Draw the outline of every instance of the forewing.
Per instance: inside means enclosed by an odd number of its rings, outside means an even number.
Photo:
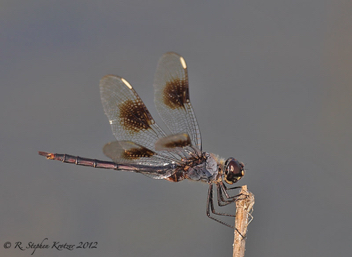
[[[159,61],[158,64],[154,82],[155,100],[155,105],[158,112],[164,122],[173,134],[187,133],[190,137],[193,146],[194,146],[201,150],[201,136],[198,124],[192,107],[190,102],[189,91],[187,66],[185,60],[180,55],[170,52],[163,55]]]
[[[149,149],[154,150],[155,141],[159,138],[165,136],[165,134],[155,122],[141,99],[129,83],[124,79],[120,77],[112,75],[107,75],[102,78],[100,82],[100,89],[101,99],[105,113],[108,118],[113,133],[117,140],[125,140],[132,141]]]
[[[118,164],[120,169],[124,169],[130,171],[141,173],[155,179],[159,179],[166,178],[174,174],[176,165],[172,160],[165,157],[161,156],[154,151],[130,141],[116,141],[106,144],[103,148],[104,154]]]

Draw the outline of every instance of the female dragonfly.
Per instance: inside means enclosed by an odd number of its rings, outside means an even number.
[[[216,186],[218,206],[224,206],[237,200],[240,195],[230,196],[227,191],[238,187],[230,188],[226,186],[235,183],[245,175],[244,164],[231,157],[226,160],[212,153],[202,151],[201,135],[193,109],[190,102],[187,65],[183,57],[173,52],[168,52],[162,56],[158,63],[154,82],[155,100],[155,105],[159,114],[172,134],[168,135],[157,125],[139,96],[130,84],[123,78],[112,75],[105,75],[100,82],[100,91],[103,107],[117,141],[108,143],[103,147],[103,151],[106,156],[113,160],[113,162],[79,157],[70,155],[44,152],[40,151],[39,154],[51,160],[57,160],[72,164],[140,173],[155,179],[163,179],[173,182],[178,182],[185,179],[209,183],[206,212],[208,217],[232,228],[232,226],[218,219],[215,215],[235,217],[235,215],[217,212],[214,207],[213,192],[214,185]]]

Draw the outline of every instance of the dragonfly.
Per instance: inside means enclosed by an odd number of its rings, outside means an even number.
[[[137,93],[126,79],[113,75],[107,75],[102,78],[99,85],[102,104],[114,135],[117,140],[106,144],[103,148],[103,153],[113,161],[106,161],[69,155],[39,151],[39,155],[45,156],[48,160],[56,160],[68,163],[99,168],[140,173],[154,179],[162,179],[172,182],[178,182],[186,179],[205,183],[209,185],[207,198],[206,213],[208,217],[226,226],[233,228],[235,227],[221,220],[221,216],[235,217],[235,215],[217,211],[216,208],[225,206],[236,201],[240,198],[240,194],[232,196],[229,191],[240,187],[230,187],[245,175],[244,164],[232,157],[225,159],[215,154],[203,151],[200,129],[190,101],[188,73],[187,65],[183,57],[173,52],[168,52],[161,57],[158,63],[154,81],[154,102],[159,115],[171,133],[165,133],[154,120],[147,108]],[[215,208],[214,194],[217,195],[217,207]]]

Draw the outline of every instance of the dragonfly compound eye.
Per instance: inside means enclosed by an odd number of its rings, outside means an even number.
[[[238,162],[237,160],[233,158],[229,158],[225,163],[225,170],[224,179],[226,183],[231,184],[235,183],[243,177],[245,172],[243,163]]]

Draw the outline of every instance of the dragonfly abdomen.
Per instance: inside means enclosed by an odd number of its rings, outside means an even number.
[[[56,160],[61,161],[65,163],[76,164],[76,165],[87,166],[97,168],[112,169],[117,170],[119,169],[119,165],[113,162],[99,160],[87,158],[65,154],[50,153],[41,151],[38,151],[39,155],[45,156],[47,159],[52,160]]]

